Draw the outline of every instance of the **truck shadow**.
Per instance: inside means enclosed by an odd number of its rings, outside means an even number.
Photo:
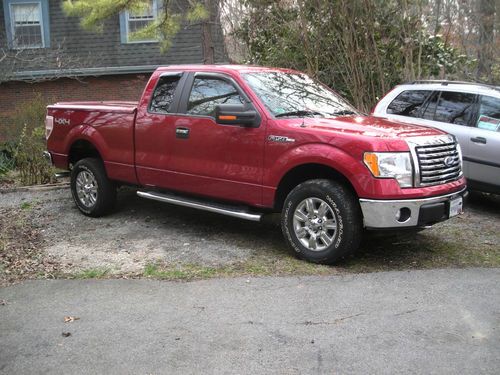
[[[196,241],[203,239],[213,244],[221,240],[221,246],[226,247],[234,254],[240,251],[250,252],[252,257],[274,257],[281,259],[293,257],[283,239],[278,218],[269,216],[260,223],[250,222],[208,212],[142,199],[135,195],[135,190],[129,188],[120,190],[117,214],[124,218],[132,215],[140,221],[146,221],[149,227],[158,233],[176,231],[183,237],[182,241]],[[475,254],[483,250],[467,243],[467,238],[474,238],[479,229],[467,224],[467,219],[457,218],[417,233],[403,233],[386,237],[367,235],[358,252],[336,264],[336,268],[359,272],[379,270],[388,270],[458,266],[475,265]],[[476,195],[467,203],[466,210],[474,214],[492,218],[496,221],[500,215],[500,201],[496,197]],[[456,237],[455,233],[460,233],[460,238]],[[477,265],[481,265],[478,259]]]

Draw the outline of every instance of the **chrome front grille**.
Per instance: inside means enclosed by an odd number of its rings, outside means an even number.
[[[453,139],[448,138],[446,144],[442,139],[434,144],[415,145],[415,152],[418,162],[420,178],[417,182],[418,186],[428,186],[441,184],[455,180],[462,176],[461,160],[461,156],[456,143]]]

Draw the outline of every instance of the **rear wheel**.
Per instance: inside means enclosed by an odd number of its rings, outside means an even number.
[[[359,246],[362,235],[362,220],[359,205],[351,191],[343,185],[333,181],[321,179],[305,181],[293,189],[286,198],[283,209],[281,223],[284,236],[295,255],[302,259],[317,263],[331,264],[347,254],[355,251]]]
[[[102,216],[110,212],[114,206],[116,201],[116,186],[107,176],[103,164],[99,159],[93,158],[84,158],[75,164],[71,172],[71,189],[73,198],[77,206],[82,213],[89,216],[96,217]]]

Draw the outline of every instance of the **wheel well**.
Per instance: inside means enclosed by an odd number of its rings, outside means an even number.
[[[91,142],[84,140],[78,140],[71,146],[68,158],[70,166],[74,164],[83,158],[92,157],[98,158],[102,160],[102,158],[99,152]]]
[[[313,179],[327,179],[336,181],[348,187],[355,196],[358,196],[354,188],[348,179],[343,175],[331,167],[319,164],[305,164],[296,167],[287,172],[285,176],[281,180],[278,186],[275,196],[275,201],[274,208],[281,211],[285,200],[290,191],[302,182]]]

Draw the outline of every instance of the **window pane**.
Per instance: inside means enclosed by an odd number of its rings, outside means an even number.
[[[156,18],[155,13],[155,8],[153,0],[151,0],[148,6],[143,10],[139,12],[127,12],[128,40],[136,42],[145,41],[150,41],[152,38],[138,38],[132,34],[139,31],[153,22]]]
[[[219,79],[207,78],[196,78],[193,85],[188,104],[188,109],[187,113],[191,114],[200,115],[215,116],[215,107],[219,104],[242,104],[245,102],[238,93],[234,86],[227,82]]]
[[[40,4],[12,4],[12,12],[11,17],[13,25],[13,43],[15,47],[43,47],[43,42],[41,26],[41,11]]]
[[[150,111],[160,113],[170,113],[170,107],[172,103],[176,87],[177,87],[180,77],[161,77],[157,86],[153,94],[150,106]]]
[[[437,102],[440,93],[438,92],[434,92],[422,116],[423,119],[432,120],[434,119],[434,115],[436,110]]]
[[[129,19],[142,19],[146,18],[146,19],[150,18],[150,19],[154,18],[154,8],[153,1],[151,0],[148,5],[145,9],[139,12],[129,12]]]
[[[39,23],[40,19],[39,4],[12,4],[13,16],[14,22],[22,24],[31,23]]]
[[[482,129],[494,131],[500,131],[500,99],[487,96],[482,96],[481,101],[478,120],[477,127]]]
[[[411,117],[416,117],[422,105],[425,101],[432,91],[426,90],[412,90],[408,91],[405,91],[398,95],[390,105],[388,106],[387,113]]]
[[[455,92],[442,92],[436,111],[434,119],[436,121],[444,122],[461,125],[468,125],[473,111],[475,96],[474,94]]]

